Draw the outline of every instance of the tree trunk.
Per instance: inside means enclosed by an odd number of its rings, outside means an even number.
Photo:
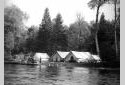
[[[96,50],[98,55],[100,56],[100,53],[98,40],[98,28],[99,30],[98,20],[99,10],[100,6],[97,7],[96,20],[96,30],[97,28],[96,33],[95,40],[96,46]]]
[[[79,49],[81,52],[81,28],[80,28],[79,37],[78,36],[79,42]],[[79,26],[80,27],[80,24]]]
[[[114,25],[115,31],[115,44],[116,54],[116,58],[118,56],[118,52],[117,39],[117,35],[116,22],[116,16],[117,18],[116,13],[116,6],[117,0],[114,1],[114,5],[115,9],[114,7],[115,17],[115,21]]]
[[[95,39],[96,47],[97,55],[101,56],[100,55],[100,53],[98,40],[98,35],[96,33]]]

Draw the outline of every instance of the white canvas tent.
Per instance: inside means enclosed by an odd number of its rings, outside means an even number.
[[[38,64],[40,61],[41,59],[41,62],[47,62],[49,59],[49,55],[46,53],[35,53],[34,58],[34,60],[36,60]]]
[[[52,61],[53,61],[56,62],[54,61],[58,62],[64,60],[64,59],[69,53],[70,52],[58,51],[57,50],[56,55],[55,53],[52,57]]]
[[[57,52],[60,56],[61,58],[65,58],[69,53],[69,52],[57,51]]]
[[[75,51],[71,51],[67,56],[65,59],[65,61],[73,61],[71,60],[78,62],[89,62],[87,61],[92,60],[92,57],[90,53],[88,52],[81,52]]]
[[[97,55],[92,55],[92,57],[93,57],[95,61],[100,62],[101,60],[99,56]]]

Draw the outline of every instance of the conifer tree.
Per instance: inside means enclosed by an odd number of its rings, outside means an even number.
[[[37,49],[38,47],[38,51],[44,51],[42,52],[46,51],[45,52],[49,50],[49,45],[50,47],[49,43],[50,45],[49,39],[50,41],[50,33],[52,29],[52,25],[51,20],[49,13],[49,10],[50,9],[46,8],[44,13],[42,21],[39,27],[38,40],[37,38],[38,43],[37,47],[38,45]]]
[[[67,42],[67,36],[66,36],[63,24],[63,22],[61,14],[57,14],[57,15],[54,21],[53,32],[53,42],[55,50],[64,50],[65,46],[66,48]]]

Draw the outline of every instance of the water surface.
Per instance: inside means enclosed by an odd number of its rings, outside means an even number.
[[[83,67],[61,66],[51,66],[53,67],[43,65],[41,66],[22,65],[5,64],[4,67],[4,81],[5,85],[120,85],[120,71],[119,69],[101,68],[97,68]]]

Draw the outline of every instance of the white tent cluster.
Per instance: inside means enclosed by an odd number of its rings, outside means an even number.
[[[99,62],[102,60],[98,57],[100,56],[94,55],[93,55],[89,52],[83,52],[73,51],[67,52],[57,51],[51,58],[53,59],[50,59],[54,62],[58,62],[62,61],[69,62]]]
[[[84,62],[92,62],[90,61],[99,62],[102,60],[98,57],[100,56],[94,55],[93,55],[89,52],[82,52],[74,51],[66,52],[62,51],[58,51],[50,57],[47,53],[44,53],[36,52],[33,57],[30,57],[34,59],[33,60],[38,64],[44,62],[52,61],[53,62],[79,62],[77,63]],[[25,58],[24,58],[24,60],[29,60]]]
[[[88,62],[86,63],[91,62],[97,62],[97,63],[101,61],[100,57],[97,55],[93,55],[89,52],[84,52],[72,51],[68,52],[62,51],[58,51],[50,57],[47,53],[43,53],[37,52],[31,56],[32,52],[31,54],[23,55],[24,54],[15,55],[13,58],[14,61],[26,63],[30,63],[34,62],[38,64],[41,63],[50,61],[53,62],[76,62],[80,63],[81,62],[86,62],[84,63]]]

